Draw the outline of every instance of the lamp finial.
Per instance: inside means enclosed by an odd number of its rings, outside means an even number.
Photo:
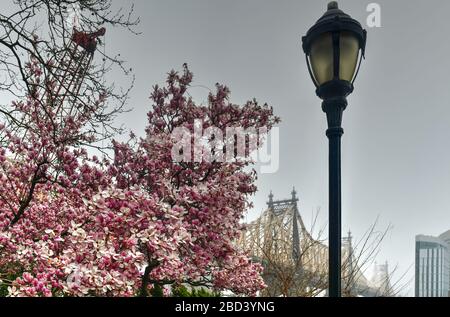
[[[327,9],[329,10],[338,9],[338,3],[336,1],[332,1],[328,3],[328,5]]]

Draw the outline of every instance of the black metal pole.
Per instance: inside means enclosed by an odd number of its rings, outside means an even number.
[[[328,125],[327,136],[329,139],[329,297],[341,297],[341,138],[344,132],[341,126],[343,112],[347,105],[346,98],[332,98],[323,102],[323,110],[327,113]]]
[[[343,130],[338,128],[333,128],[327,130],[327,135],[329,139],[329,297],[341,297],[341,157],[341,137],[343,133]]]
[[[342,63],[341,53],[348,55],[347,49],[341,51],[341,40],[350,37],[359,41],[360,63],[365,54],[367,32],[362,28],[361,24],[340,10],[336,1],[328,3],[327,11],[308,31],[302,39],[304,51],[309,72],[317,88],[316,93],[323,101],[322,108],[327,115],[328,125],[327,135],[329,139],[329,289],[328,296],[333,297],[341,297],[341,138],[343,134],[342,123],[343,112],[347,106],[346,98],[354,91],[353,82],[359,70],[360,64],[354,71],[354,76],[342,76],[341,67],[349,67]],[[329,62],[333,61],[333,68],[328,71],[328,78],[324,78],[315,72],[315,68],[322,63],[323,51],[313,50],[314,43],[322,43],[322,36],[331,34],[332,38],[332,46],[327,63],[320,66],[326,66]],[[320,58],[315,60],[316,54],[319,54]],[[350,53],[347,57],[354,56]]]

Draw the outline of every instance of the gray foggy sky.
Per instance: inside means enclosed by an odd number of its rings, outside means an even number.
[[[367,4],[375,2],[381,5],[382,28],[368,28],[367,54],[344,116],[344,135],[342,153],[343,232],[350,228],[357,240],[380,217],[379,230],[392,223],[393,229],[382,245],[379,262],[389,261],[392,266],[399,264],[399,273],[414,264],[414,240],[416,234],[438,235],[450,228],[450,82],[450,24],[448,20],[450,1],[390,0],[340,0],[339,7],[365,25]],[[260,175],[258,182],[259,191],[254,198],[255,208],[248,216],[248,220],[255,219],[263,209],[271,188],[277,198],[288,198],[294,184],[300,196],[300,212],[308,225],[314,209],[321,207],[320,224],[326,224],[328,205],[328,143],[325,135],[326,121],[307,70],[301,46],[301,37],[324,12],[328,1],[267,0],[134,0],[136,13],[142,19],[138,29],[143,34],[137,37],[119,29],[108,29],[105,48],[111,53],[119,52],[134,70],[137,80],[129,102],[134,111],[123,115],[118,121],[138,133],[143,134],[152,84],[163,84],[168,70],[179,69],[186,61],[194,73],[195,81],[191,93],[198,102],[206,101],[208,90],[204,86],[213,89],[216,81],[230,86],[233,102],[242,103],[254,97],[273,106],[276,114],[282,118],[280,129],[280,168],[277,174]],[[130,1],[116,0],[117,6],[129,6]],[[414,271],[412,267],[407,278],[412,278]],[[413,287],[411,282],[408,291],[411,296]]]
[[[351,230],[357,240],[379,216],[381,229],[392,223],[393,229],[383,244],[378,262],[390,261],[391,266],[399,263],[399,273],[414,264],[414,237],[420,233],[436,235],[450,229],[450,151],[448,139],[450,132],[450,60],[450,47],[448,14],[450,1],[380,1],[342,0],[338,3],[343,10],[365,24],[368,14],[365,9],[370,2],[381,4],[382,28],[368,28],[367,58],[362,66],[354,94],[349,99],[349,106],[344,116],[344,128],[342,173],[343,181],[343,231]],[[112,30],[107,37],[108,49],[119,50],[136,72],[136,84],[131,101],[134,111],[121,119],[139,133],[145,124],[145,114],[150,104],[147,100],[152,84],[163,82],[166,72],[187,62],[195,76],[195,84],[213,88],[216,82],[226,83],[232,89],[232,101],[239,103],[253,97],[270,104],[283,121],[280,125],[281,145],[280,153],[281,165],[278,174],[261,175],[258,181],[259,191],[255,198],[255,208],[247,218],[254,219],[264,208],[268,193],[272,188],[277,198],[289,197],[292,186],[296,186],[300,196],[300,209],[306,223],[310,223],[312,211],[321,206],[321,224],[327,224],[327,140],[325,136],[326,122],[307,71],[301,46],[301,37],[325,10],[327,1],[274,0],[244,0],[236,1],[214,0],[135,0],[135,5],[142,22],[139,28],[144,34],[135,38]],[[198,102],[205,100],[208,90],[195,87],[192,92]],[[413,278],[413,268],[407,277]]]

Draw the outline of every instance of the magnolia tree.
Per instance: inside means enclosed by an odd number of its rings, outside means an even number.
[[[127,143],[113,142],[114,160],[91,158],[82,144],[93,141],[90,130],[85,127],[106,101],[102,98],[72,116],[57,110],[47,98],[53,94],[40,95],[38,90],[22,101],[14,103],[13,107],[27,128],[18,130],[1,124],[0,175],[0,281],[9,296],[149,296],[152,289],[161,288],[168,294],[171,286],[181,285],[204,286],[217,290],[230,290],[237,294],[253,295],[264,287],[260,274],[262,269],[237,248],[234,243],[240,233],[242,216],[249,206],[249,196],[255,192],[256,173],[248,168],[252,161],[244,160],[191,162],[187,160],[179,162],[173,160],[173,150],[178,141],[173,132],[178,128],[194,132],[194,121],[202,121],[203,128],[214,127],[224,131],[229,127],[256,128],[271,128],[278,120],[270,107],[251,101],[241,106],[229,102],[230,92],[226,86],[217,85],[215,93],[210,94],[206,105],[198,105],[189,97],[188,89],[194,77],[185,65],[181,74],[173,71],[168,75],[166,87],[155,87],[151,96],[153,106],[148,114],[148,122],[144,138],[131,137]],[[27,70],[34,81],[39,82],[42,74],[38,63],[31,62]]]

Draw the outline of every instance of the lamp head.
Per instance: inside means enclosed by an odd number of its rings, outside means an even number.
[[[303,38],[303,49],[306,56],[309,71],[315,85],[318,90],[317,93],[322,99],[326,98],[335,93],[345,94],[344,98],[353,91],[353,84],[358,72],[361,61],[365,54],[365,50],[367,34],[359,22],[352,18],[347,14],[340,10],[336,1],[333,1],[328,4],[327,10],[323,16],[311,27]]]

